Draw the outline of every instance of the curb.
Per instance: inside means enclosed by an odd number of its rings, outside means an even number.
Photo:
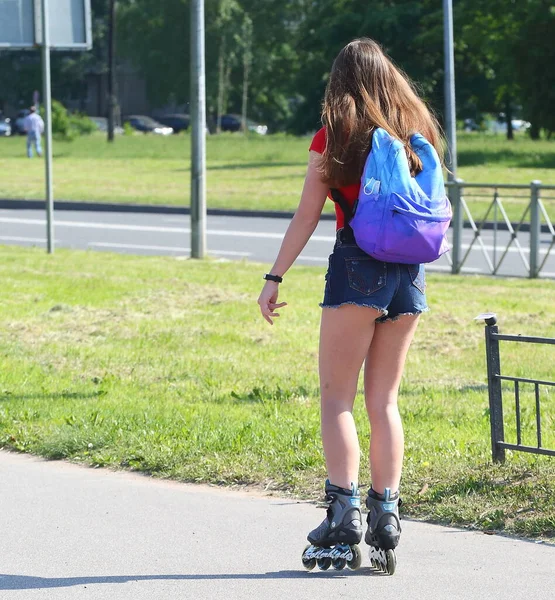
[[[54,201],[54,210],[93,212],[111,212],[145,214],[164,214],[189,215],[191,211],[188,207],[157,205],[116,204],[112,203],[63,201]],[[294,216],[294,212],[278,211],[221,209],[207,208],[207,214],[211,216],[223,216],[257,218],[273,218],[290,219]],[[0,209],[29,210],[46,210],[45,200],[0,199]],[[508,231],[509,229],[505,222],[490,222],[482,223],[481,230],[491,230]],[[335,214],[323,213],[320,219],[326,221],[335,221]],[[519,226],[519,231],[530,232],[530,225],[525,223]],[[547,225],[541,224],[541,233],[551,233]],[[464,229],[471,229],[470,222],[464,221]],[[518,223],[512,223],[513,230],[517,227]]]

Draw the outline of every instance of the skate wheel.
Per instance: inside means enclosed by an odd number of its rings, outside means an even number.
[[[359,569],[362,563],[362,554],[360,549],[358,545],[356,545],[351,547],[351,550],[353,557],[352,559],[347,561],[347,566],[352,570]]]
[[[342,570],[346,567],[347,563],[346,559],[342,558],[332,559],[332,565],[335,570]]]
[[[392,575],[395,573],[396,567],[396,556],[395,551],[390,549],[386,551],[386,569],[385,569],[388,575]]]
[[[302,557],[302,563],[304,567],[305,568],[310,571],[311,570],[315,568],[316,564],[316,559],[314,558],[306,559],[305,557],[305,553],[310,547],[310,545],[309,545],[304,549]]]
[[[317,559],[317,564],[319,569],[323,571],[328,570],[332,564],[332,559],[328,557],[324,558]]]

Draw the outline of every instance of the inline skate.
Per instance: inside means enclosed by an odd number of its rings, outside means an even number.
[[[394,574],[396,567],[396,558],[395,549],[399,542],[401,528],[398,508],[400,504],[399,491],[392,495],[390,489],[386,488],[383,495],[377,493],[370,487],[366,501],[366,506],[369,512],[367,518],[368,528],[365,535],[365,542],[370,546],[369,554],[372,567],[390,575]]]
[[[343,570],[346,566],[353,570],[360,568],[362,557],[359,545],[362,538],[362,520],[360,508],[360,495],[357,487],[353,483],[350,490],[332,485],[328,480],[325,487],[326,501],[328,505],[326,518],[319,526],[308,534],[307,538],[310,543],[303,552],[302,557],[303,566],[310,571],[317,565],[320,570],[327,570],[331,566],[336,570]]]

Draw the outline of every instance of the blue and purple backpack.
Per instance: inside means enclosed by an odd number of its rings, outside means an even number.
[[[423,168],[419,174],[412,178],[403,144],[381,128],[377,128],[373,134],[371,150],[366,160],[362,176],[359,196],[353,211],[339,191],[331,189],[333,200],[339,204],[345,215],[345,221],[352,228],[357,245],[373,258],[386,262],[413,264],[432,262],[449,250],[446,234],[452,215],[451,205],[446,195],[441,164],[435,148],[421,134],[414,134],[410,139],[411,146],[422,162]]]

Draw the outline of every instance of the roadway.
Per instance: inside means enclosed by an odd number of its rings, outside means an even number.
[[[190,217],[184,215],[67,211],[58,210],[55,214],[55,247],[149,255],[190,256]],[[209,254],[219,258],[234,260],[244,259],[262,263],[273,263],[288,224],[288,219],[226,216],[209,216],[207,220],[207,242]],[[45,211],[33,210],[5,210],[0,210],[0,244],[46,247]],[[334,241],[334,221],[321,221],[311,239],[299,257],[297,263],[305,265],[326,266]],[[510,238],[507,232],[489,230],[482,233],[484,249],[494,263],[504,253]],[[500,276],[527,276],[527,269],[513,241],[499,271]],[[476,241],[462,271],[469,273],[490,273],[482,248]],[[447,255],[427,267],[431,271],[449,272],[450,268]],[[546,277],[555,277],[555,253],[551,253],[541,273]],[[463,254],[467,251],[473,238],[473,232],[466,228],[463,233]],[[518,237],[525,258],[528,259],[528,233],[520,233]],[[544,233],[542,241],[543,254],[547,251],[549,241]]]

